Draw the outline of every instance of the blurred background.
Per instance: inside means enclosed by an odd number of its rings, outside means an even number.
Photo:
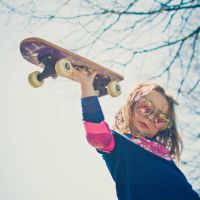
[[[41,1],[31,0],[0,0],[0,59],[1,65],[0,70],[1,90],[0,119],[1,124],[0,139],[0,199],[5,200],[81,199],[96,200],[108,199],[115,200],[116,196],[114,183],[101,156],[87,143],[83,126],[80,102],[80,85],[67,79],[59,77],[55,80],[47,79],[43,87],[37,89],[33,88],[28,84],[27,77],[32,71],[39,70],[33,65],[22,58],[19,48],[20,42],[27,37],[39,37],[84,56],[123,75],[126,79],[121,83],[122,95],[116,98],[108,96],[100,98],[106,121],[112,126],[115,113],[122,104],[131,90],[137,83],[145,81],[155,82],[163,86],[169,94],[173,95],[180,104],[176,107],[178,128],[184,143],[184,148],[179,167],[183,171],[195,190],[200,194],[200,109],[199,105],[200,99],[200,83],[199,34],[200,30],[199,19],[200,1],[156,0],[144,1],[130,0],[122,1],[114,0],[108,1],[92,0],[45,0]]]

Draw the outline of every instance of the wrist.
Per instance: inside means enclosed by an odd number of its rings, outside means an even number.
[[[83,83],[81,83],[81,87],[82,95],[81,96],[82,98],[90,96],[94,96],[95,94],[95,93],[94,89],[93,84]]]

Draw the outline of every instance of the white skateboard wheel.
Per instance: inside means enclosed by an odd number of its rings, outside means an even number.
[[[30,75],[29,73],[28,79],[29,83],[32,87],[37,88],[42,86],[44,82],[44,80],[41,80],[43,81],[38,80],[37,76],[42,73],[39,73],[41,72],[36,71],[34,73],[33,71]]]
[[[110,96],[115,97],[119,96],[121,93],[121,88],[118,82],[117,81],[114,81],[110,82],[107,86],[107,91]]]
[[[63,58],[63,59],[58,60],[55,65],[55,70],[57,74],[64,77],[68,77],[72,74],[74,69],[72,65],[68,60]]]

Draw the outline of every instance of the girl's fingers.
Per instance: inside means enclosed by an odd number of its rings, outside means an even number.
[[[95,78],[96,74],[97,76],[97,71],[94,71],[89,75],[93,78]]]
[[[72,78],[74,78],[80,82],[80,83],[83,82],[93,83],[94,80],[96,75],[97,75],[97,71],[92,71],[92,73],[90,74],[86,74],[84,71],[74,70],[72,76]]]

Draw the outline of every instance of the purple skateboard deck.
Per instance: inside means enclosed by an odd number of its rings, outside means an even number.
[[[86,58],[67,50],[54,44],[42,39],[33,37],[29,38],[23,40],[20,44],[20,50],[23,57],[25,59],[31,63],[43,69],[42,73],[38,73],[36,78],[39,82],[44,80],[46,78],[51,77],[55,78],[59,75],[56,71],[55,66],[58,61],[64,58],[68,60],[72,66],[76,69],[85,71],[87,73],[91,73],[94,69],[98,72],[93,84],[95,91],[98,91],[98,97],[110,94],[107,88],[110,82],[117,82],[116,89],[120,93],[122,92],[118,83],[124,79],[123,76]],[[74,80],[72,76],[68,76],[69,79]]]

